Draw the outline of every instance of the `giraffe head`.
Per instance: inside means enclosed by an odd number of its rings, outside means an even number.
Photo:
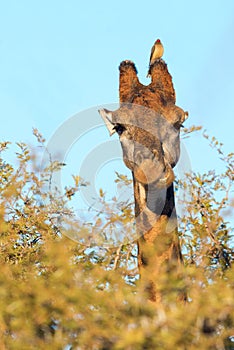
[[[169,187],[174,179],[174,174],[172,169],[176,164],[179,158],[180,149],[179,132],[180,126],[186,118],[186,114],[182,110],[175,106],[178,109],[172,113],[170,108],[171,118],[167,119],[154,111],[143,106],[131,104],[122,104],[120,108],[114,112],[104,109],[99,111],[109,131],[111,136],[116,132],[118,133],[123,153],[123,159],[125,164],[133,173],[135,179],[142,184],[147,184],[156,183],[158,187]]]

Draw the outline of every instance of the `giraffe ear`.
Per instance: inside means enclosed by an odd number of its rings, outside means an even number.
[[[114,124],[112,120],[113,114],[114,113],[106,109],[102,109],[98,110],[98,111],[105,123],[108,130],[110,134],[111,137],[116,131],[114,128],[115,126],[115,122]]]

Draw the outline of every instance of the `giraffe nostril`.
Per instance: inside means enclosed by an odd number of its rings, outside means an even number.
[[[143,152],[137,151],[139,152],[136,152],[135,156],[135,160],[136,164],[141,164],[143,162],[144,158],[144,157],[142,153]]]
[[[157,158],[158,159],[159,158],[159,154],[158,150],[154,149],[153,152],[153,156]]]
[[[151,163],[155,163],[156,160],[156,164],[159,160],[159,155],[158,151],[154,150],[152,151],[148,149],[141,149],[143,150],[138,150],[134,155],[134,160],[135,164],[139,166],[142,164],[146,161],[150,161]]]

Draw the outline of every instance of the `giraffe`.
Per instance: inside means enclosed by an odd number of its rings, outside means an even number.
[[[163,59],[159,58],[150,66],[151,82],[148,86],[141,84],[138,79],[135,64],[127,59],[120,64],[119,92],[120,106],[118,110],[114,111],[103,109],[99,111],[111,135],[117,132],[122,147],[124,164],[132,171],[135,205],[135,214],[138,237],[137,243],[138,249],[138,265],[141,277],[149,300],[159,303],[162,297],[157,285],[158,278],[163,269],[173,269],[183,264],[181,250],[179,242],[173,185],[174,177],[173,167],[177,164],[180,153],[180,129],[183,123],[188,118],[188,113],[176,105],[175,91],[173,85],[171,76]],[[178,297],[185,300],[186,296],[182,290]]]

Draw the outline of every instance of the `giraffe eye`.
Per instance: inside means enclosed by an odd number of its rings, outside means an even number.
[[[122,125],[120,124],[116,124],[114,128],[113,129],[117,131],[115,132],[117,132],[119,136],[123,134],[122,133],[127,129]]]

